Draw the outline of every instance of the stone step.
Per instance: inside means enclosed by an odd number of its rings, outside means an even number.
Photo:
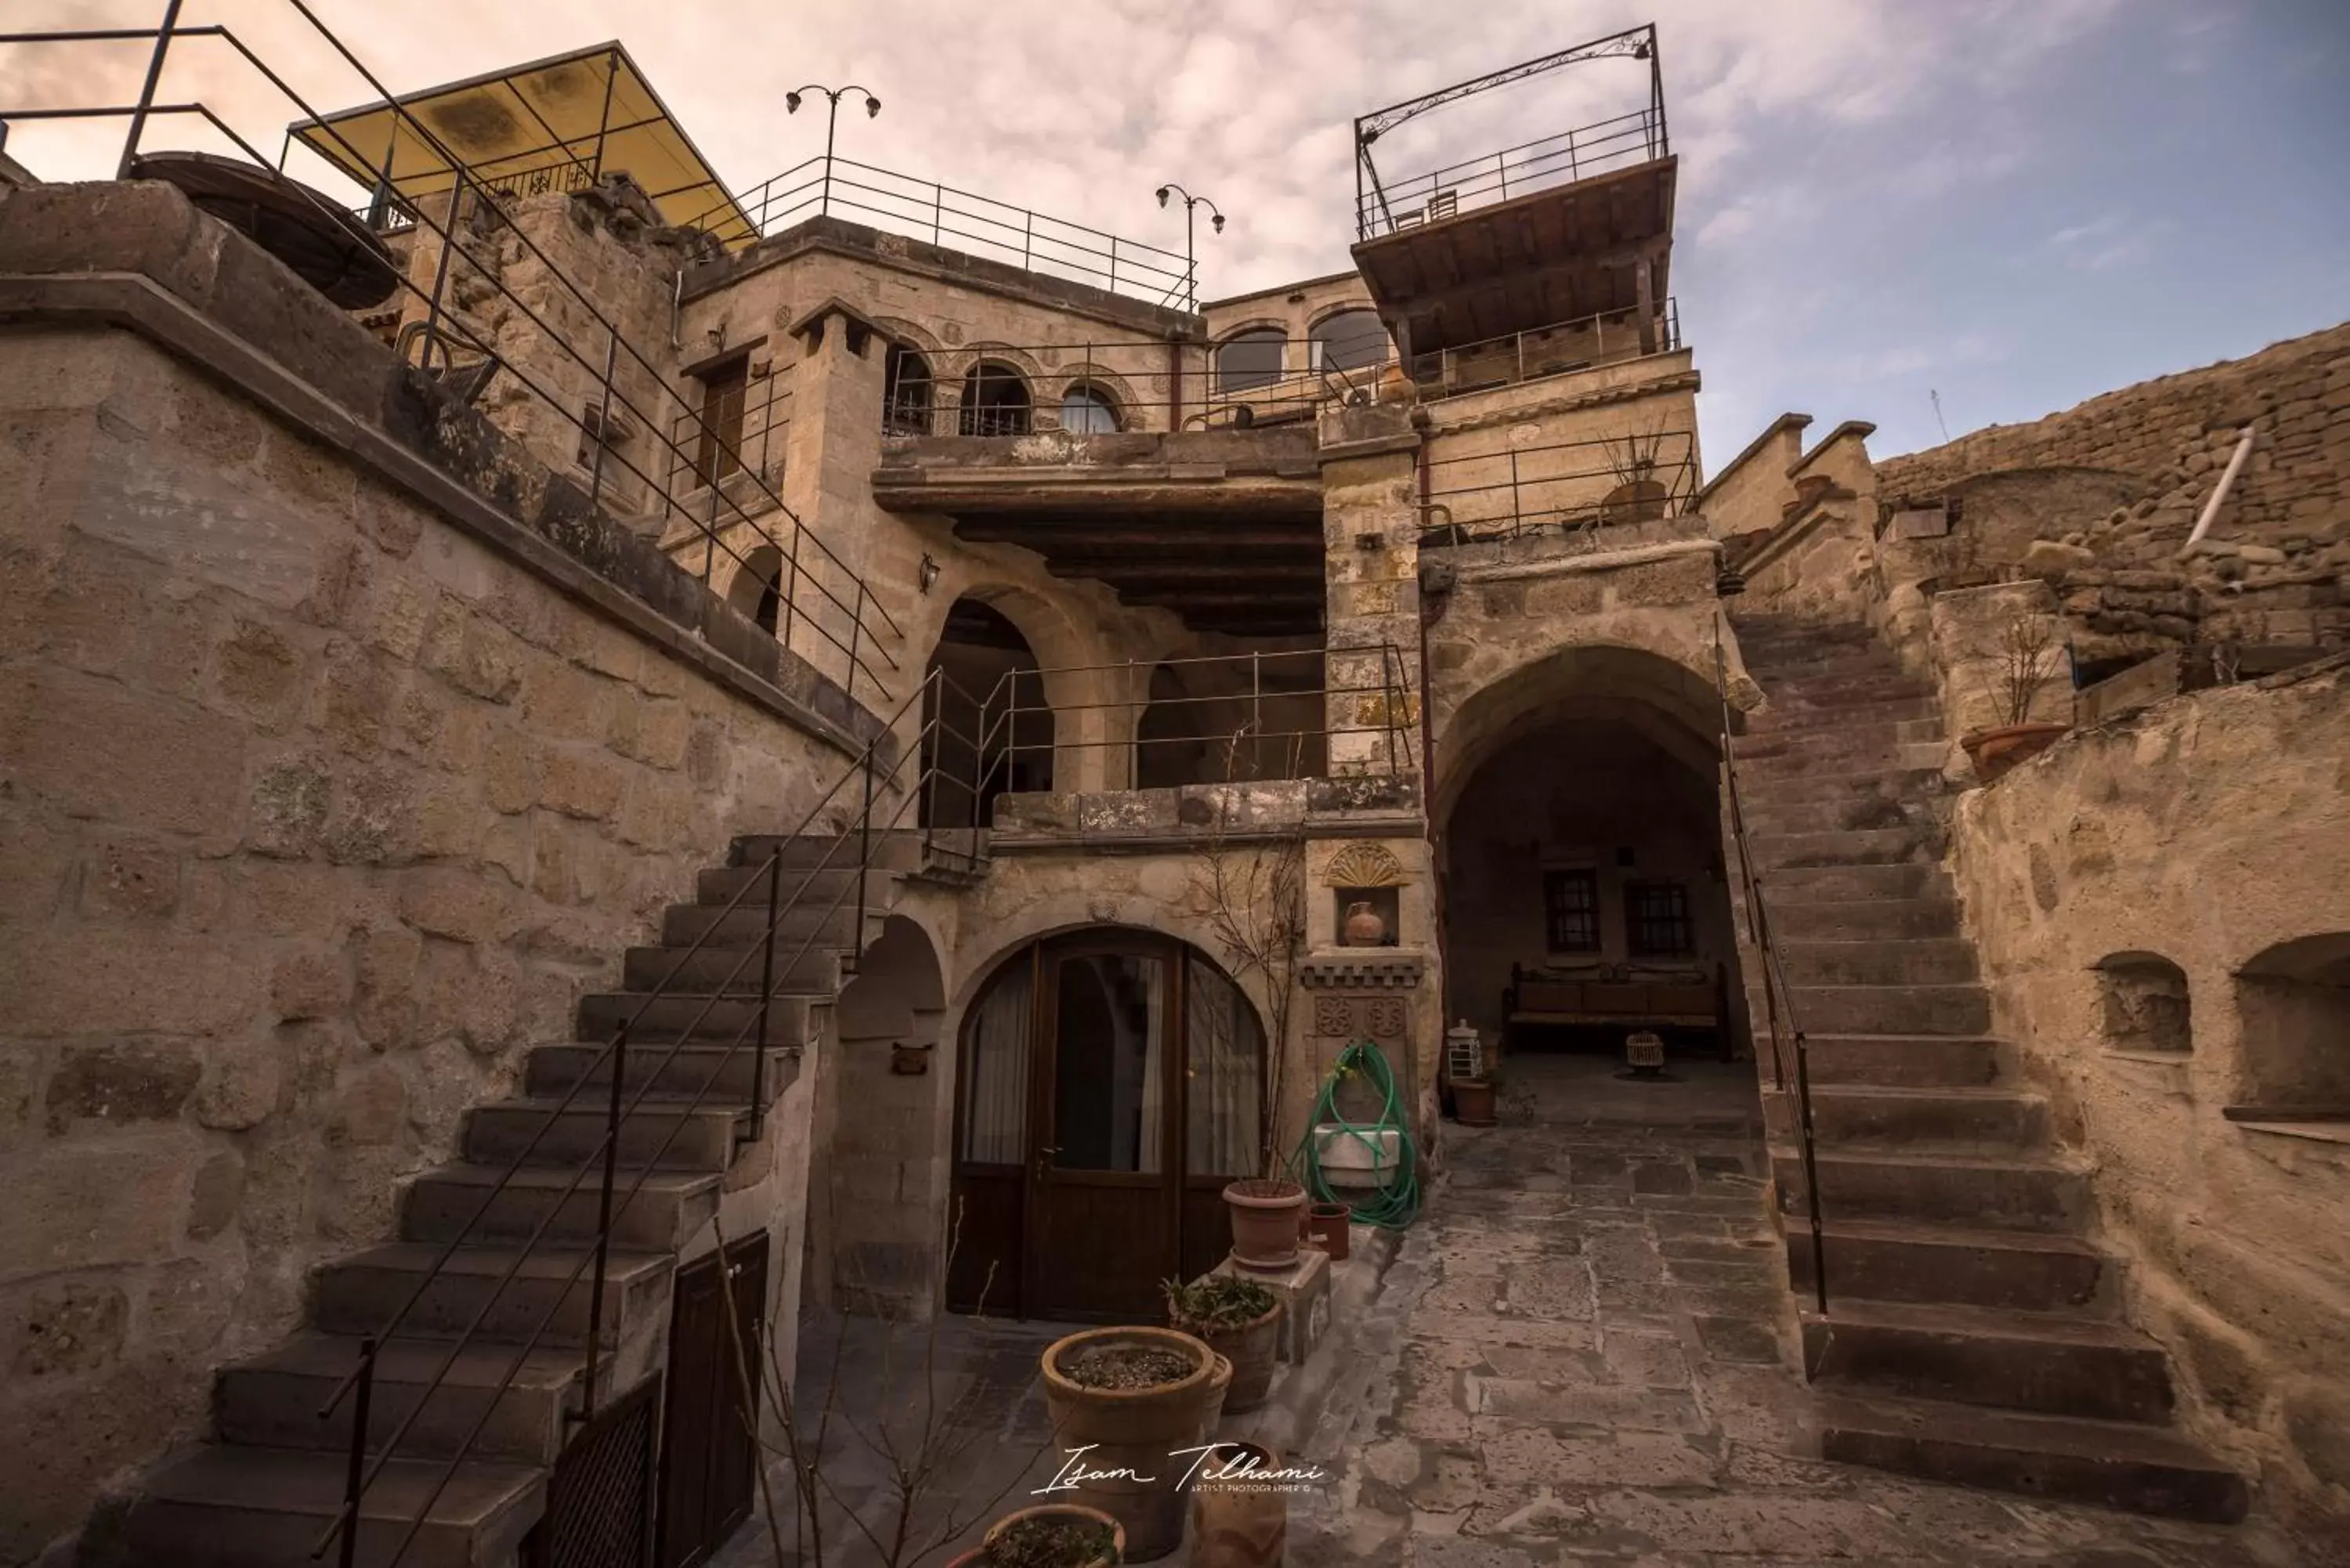
[[[2167,1428],[2025,1414],[1923,1400],[1830,1397],[1818,1402],[1822,1457],[1940,1481],[1998,1489],[2054,1501],[2082,1502],[2146,1513],[2220,1522],[2241,1521],[2249,1507],[2249,1490],[2241,1478]]]
[[[455,1350],[444,1342],[394,1338],[380,1345],[369,1398],[369,1452],[380,1453],[413,1412],[416,1417],[399,1439],[401,1458],[447,1458],[462,1451],[473,1458],[551,1465],[565,1441],[564,1416],[576,1403],[585,1367],[581,1351],[473,1345]],[[330,1416],[319,1414],[344,1378],[359,1365],[361,1342],[358,1337],[305,1334],[260,1356],[222,1369],[215,1401],[216,1432],[227,1443],[348,1453],[357,1391],[346,1391]]]
[[[465,1159],[504,1166],[525,1155],[529,1165],[568,1171],[601,1156],[608,1109],[584,1094],[565,1106],[559,1100],[518,1098],[476,1106],[467,1115],[463,1148]],[[747,1107],[710,1102],[695,1107],[648,1098],[630,1106],[625,1101],[619,1127],[618,1159],[625,1164],[723,1173],[731,1162]]]
[[[1860,792],[1839,792],[1821,796],[1757,803],[1741,797],[1741,813],[1751,844],[1757,846],[1779,836],[1850,831],[1909,828],[1939,833],[1945,826],[1949,797],[1940,794],[1908,798]]]
[[[2150,1337],[2116,1321],[1976,1306],[1840,1300],[1832,1293],[1828,1314],[1801,1314],[1807,1375],[1815,1385],[1833,1389],[1888,1392],[1898,1396],[2057,1416],[2158,1424],[2168,1419],[2174,1402],[2166,1354]]]
[[[1959,905],[1949,898],[1859,899],[1823,902],[1802,902],[1781,898],[1775,887],[1766,896],[1773,940],[1784,950],[1813,943],[1825,944],[1877,939],[1895,940],[1929,940],[1958,937],[1960,930]]]
[[[1929,696],[1886,697],[1872,702],[1856,702],[1827,709],[1804,709],[1793,704],[1772,703],[1745,715],[1745,734],[1756,737],[1795,736],[1840,732],[1852,725],[1922,724],[1938,732],[1941,721],[1935,700]],[[1930,732],[1908,736],[1912,739],[1931,738]]]
[[[661,934],[662,946],[683,949],[702,940],[734,947],[755,945],[759,933],[768,927],[764,899],[759,898],[731,909],[702,904],[674,905],[664,912]],[[795,945],[806,940],[820,948],[846,950],[876,940],[888,910],[869,907],[860,931],[853,910],[846,905],[834,909],[808,905],[778,911],[775,927],[779,940]]]
[[[703,946],[700,948],[634,947],[626,950],[622,984],[631,991],[691,995],[759,993],[766,963],[755,943],[741,947]],[[807,938],[776,942],[772,972],[772,993],[831,995],[844,984],[839,951],[816,949]]]
[[[400,1236],[405,1241],[437,1244],[452,1241],[521,1241],[539,1232],[551,1241],[592,1242],[600,1216],[601,1170],[599,1161],[584,1172],[512,1168],[507,1164],[452,1164],[413,1178],[402,1201]],[[687,1172],[624,1166],[616,1168],[612,1238],[616,1245],[646,1250],[681,1248],[716,1211],[722,1178],[716,1173]]]
[[[1743,769],[1740,774],[1741,799],[1750,815],[1766,816],[1775,806],[1838,801],[1855,796],[1922,803],[1950,792],[1939,764],[1933,767],[1783,776],[1749,776]]]
[[[1932,1149],[1993,1156],[2043,1147],[2049,1143],[2049,1108],[2042,1097],[1992,1087],[1886,1086],[1826,1084],[1814,1080],[1810,1087],[1814,1133],[1821,1145],[1847,1148]],[[1794,1096],[1766,1086],[1763,1095],[1766,1127],[1773,1137],[1793,1139],[1798,1126]]]
[[[629,1023],[631,1054],[641,1047],[663,1047],[684,1039],[747,1047],[757,1039],[762,1017],[756,997],[653,996],[643,992],[594,993],[580,1000],[579,1033],[586,1042],[606,1041],[623,1022]],[[817,1042],[818,1012],[830,1006],[829,997],[786,994],[769,1000],[764,1018],[769,1048],[801,1047]]]
[[[1859,1300],[1954,1303],[2034,1312],[2074,1312],[2110,1316],[2116,1309],[2118,1263],[2085,1238],[2071,1235],[1917,1224],[1901,1220],[1843,1219],[1823,1222],[1832,1303]],[[1797,1220],[1785,1228],[1791,1282],[1797,1293],[1808,1296],[1814,1281],[1812,1239],[1806,1225]]]
[[[775,897],[778,908],[821,911],[856,908],[859,873],[852,868],[785,871]],[[696,901],[702,905],[763,909],[767,898],[765,872],[758,867],[723,867],[703,869],[696,875]],[[866,877],[867,905],[873,903],[884,874],[875,873]]]
[[[1880,702],[1928,701],[1935,695],[1929,687],[1897,669],[1876,668],[1780,674],[1768,670],[1750,671],[1764,694],[1763,711],[1777,710],[1785,717],[1874,705]]]
[[[1841,940],[1795,940],[1785,931],[1780,911],[1774,909],[1773,935],[1786,975],[1792,984],[1866,985],[1964,984],[1979,979],[1974,943],[1963,938],[1906,938],[1890,936]]]
[[[1876,899],[1911,900],[1927,898],[1949,898],[1953,895],[1949,875],[1939,864],[1915,861],[1877,865],[1778,868],[1758,876],[1767,905],[1774,915],[1784,905],[1801,903],[1840,903]]]
[[[1861,742],[1801,745],[1780,753],[1737,760],[1742,784],[1795,779],[1939,771],[1948,757],[1947,742],[1935,738],[1885,745]]]
[[[465,1245],[453,1251],[437,1273],[432,1272],[442,1249],[424,1243],[387,1243],[323,1265],[315,1277],[312,1326],[330,1334],[447,1337],[460,1336],[486,1306],[474,1343],[525,1343],[536,1332],[540,1347],[585,1345],[588,1323],[594,1264],[589,1249],[543,1245],[520,1256],[510,1247]],[[611,1346],[665,1311],[672,1262],[671,1253],[612,1249],[608,1254],[601,1339]],[[431,1282],[399,1320],[411,1293],[430,1274]]]
[[[858,866],[861,857],[868,866],[903,873],[919,868],[922,855],[922,835],[915,829],[876,829],[862,843],[854,830],[837,836],[802,835],[788,838],[768,835],[752,835],[736,838],[729,849],[728,865],[733,867],[759,867],[780,847],[783,866],[789,869],[844,868]]]
[[[315,1558],[311,1551],[344,1505],[346,1459],[329,1452],[212,1444],[195,1449],[143,1477],[140,1494],[120,1521],[107,1568],[309,1568],[338,1561],[337,1548]],[[546,1470],[541,1467],[468,1459],[441,1486],[446,1465],[428,1459],[390,1460],[362,1498],[356,1562],[364,1568],[387,1568],[420,1512],[425,1521],[399,1559],[399,1568],[499,1568],[511,1563],[525,1534],[544,1512]]]
[[[1816,1148],[1824,1220],[1858,1218],[1897,1219],[2002,1229],[2081,1233],[2094,1210],[2085,1172],[2050,1157],[1994,1158],[1932,1151],[1854,1150],[1821,1143]],[[1799,1218],[1806,1213],[1801,1156],[1792,1142],[1773,1142],[1773,1161],[1782,1211]]]
[[[1999,1075],[1999,1042],[1982,1036],[1807,1033],[1806,1052],[1812,1085],[1958,1086],[1991,1085]]]
[[[1944,837],[1938,825],[1927,827],[1906,826],[1803,834],[1762,834],[1749,831],[1749,857],[1755,867],[1762,871],[1841,866],[1902,864],[1916,861],[1939,863]]]
[[[764,1076],[757,1074],[757,1054],[750,1044],[682,1044],[652,1040],[631,1045],[626,1055],[624,1088],[628,1096],[647,1088],[662,1096],[702,1097],[704,1104],[743,1106],[752,1105],[754,1087],[761,1089],[770,1106],[797,1079],[803,1055],[799,1046],[769,1049]],[[533,1097],[559,1099],[584,1078],[588,1085],[577,1103],[607,1104],[614,1060],[608,1041],[552,1044],[533,1048],[526,1066],[525,1093]]]
[[[1946,739],[1939,718],[1929,716],[1895,719],[1861,717],[1825,726],[1789,728],[1732,735],[1731,753],[1739,762],[1808,753],[1814,747],[1861,749],[1887,748],[1914,743],[1940,743]]]
[[[1990,1029],[1989,994],[1979,983],[1829,986],[1790,980],[1794,1022],[1808,1032],[1841,1034],[1869,1033],[1980,1035]]]

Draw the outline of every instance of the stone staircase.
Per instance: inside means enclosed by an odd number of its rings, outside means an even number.
[[[1807,1034],[1829,1309],[1809,1311],[1814,1275],[1792,1059],[1786,1094],[1774,1091],[1756,961],[1746,955],[1774,1167],[1810,1379],[1821,1393],[1820,1436],[1825,1457],[1940,1479],[2163,1514],[2232,1521],[2246,1511],[2245,1482],[2172,1429],[2170,1367],[2161,1346],[2120,1320],[2119,1261],[2097,1245],[2086,1166],[2054,1144],[2045,1100],[2012,1082],[1944,866],[1945,743],[1934,698],[1866,628],[1741,616],[1736,635],[1767,703],[1732,743],[1753,858],[1796,1013]]]
[[[796,1077],[802,1051],[819,1041],[847,968],[870,940],[920,850],[912,834],[877,835],[861,921],[856,909],[856,844],[822,836],[737,839],[726,866],[700,873],[696,901],[667,910],[659,945],[627,951],[620,991],[581,999],[576,1040],[533,1048],[517,1095],[469,1111],[457,1159],[413,1178],[401,1198],[398,1239],[323,1265],[313,1277],[305,1328],[276,1349],[219,1371],[212,1438],[163,1461],[92,1522],[82,1560],[111,1568],[315,1568],[311,1549],[343,1505],[353,1404],[348,1396],[329,1418],[317,1413],[359,1358],[362,1335],[381,1334],[421,1282],[432,1280],[380,1352],[369,1426],[370,1454],[423,1407],[364,1501],[357,1561],[384,1565],[477,1421],[488,1417],[400,1562],[403,1568],[505,1568],[544,1511],[548,1477],[584,1404],[594,1244],[611,1062],[598,1058],[620,1020],[633,1018],[623,1091],[646,1095],[623,1118],[596,1377],[598,1405],[665,1363],[671,1275],[681,1251],[710,1221],[752,1127],[754,1040],[768,856],[780,846],[784,868],[764,1099],[771,1107]],[[442,1376],[452,1343],[486,1306],[480,1328]],[[549,1310],[556,1314],[536,1347],[524,1347]],[[434,1276],[443,1248],[464,1238]]]

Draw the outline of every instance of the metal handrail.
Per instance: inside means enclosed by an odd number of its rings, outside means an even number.
[[[701,227],[718,218],[747,215],[757,236],[769,236],[806,217],[843,210],[887,221],[885,225],[941,245],[961,241],[1026,271],[1066,277],[1156,303],[1197,309],[1196,277],[1182,254],[960,189],[835,155],[817,154],[717,203],[688,222]]]
[[[436,346],[448,368],[452,337],[478,353],[484,349],[468,328],[444,327],[442,319],[452,254],[466,261],[541,338],[600,385],[599,416],[615,406],[626,410],[676,457],[668,421],[640,409],[615,379],[624,350],[639,382],[650,381],[670,402],[686,407],[700,433],[706,426],[661,367],[621,334],[602,308],[510,217],[435,133],[403,105],[303,0],[284,1],[380,95],[406,129],[441,155],[452,172],[449,200],[438,219],[419,204],[415,223],[439,237],[442,249],[429,292],[400,271],[396,286],[427,305],[421,367],[430,373]],[[845,599],[813,572],[806,578],[821,597],[850,618],[846,642],[813,614],[801,612],[814,633],[846,657],[845,682],[853,697],[861,672],[886,699],[889,684],[866,658],[867,647],[894,673],[897,662],[879,642],[902,635],[862,576],[804,524],[775,491],[760,480],[765,497],[810,543],[856,590]],[[499,274],[463,243],[458,233],[466,213],[490,213],[605,335],[600,352],[592,355],[553,327],[543,313],[509,291]],[[54,30],[0,34],[0,44],[93,44],[144,38],[155,40],[158,64],[172,39],[219,38],[317,127],[356,164],[378,174],[380,185],[390,184],[390,172],[356,146],[291,84],[230,29],[218,25],[181,26],[169,16],[161,28]],[[152,98],[157,71],[151,70],[137,104],[0,109],[0,119],[129,118],[133,125],[122,162],[127,169],[151,118],[190,114],[203,119],[260,168],[269,169],[272,161],[203,103],[157,104]],[[585,410],[506,358],[496,366],[583,434],[590,434]],[[599,502],[602,473],[608,459],[666,497],[663,482],[598,439],[592,468],[590,506]],[[735,517],[771,545],[777,543],[739,501],[725,498]],[[344,210],[297,182],[292,186],[327,215],[339,217]],[[712,536],[710,545],[747,565],[735,546]],[[730,452],[733,444],[712,432]]]
[[[1681,348],[1677,297],[1669,296],[1658,305],[1649,330],[1655,348],[1643,347],[1638,307],[1627,307],[1552,322],[1492,337],[1413,355],[1406,372],[1431,400],[1624,361],[1649,353],[1669,353]],[[1529,344],[1547,348],[1546,335],[1588,331],[1594,336],[1592,358],[1552,369],[1538,360],[1531,371],[1527,364]],[[1505,373],[1493,379],[1478,379],[1472,373],[1465,386],[1455,387],[1457,371],[1465,361],[1476,370],[1503,369]],[[1610,323],[1625,323],[1618,330],[1630,337],[1631,348],[1610,352],[1606,334]]]
[[[815,951],[827,924],[853,891],[865,910],[873,842],[873,805],[877,790],[897,795],[882,832],[893,832],[923,788],[896,789],[901,769],[926,755],[926,742],[945,732],[941,699],[955,683],[934,670],[806,814],[634,1009],[616,1025],[609,1044],[584,1066],[571,1087],[380,1331],[363,1342],[360,1361],[319,1409],[323,1420],[352,1388],[357,1390],[347,1502],[310,1553],[318,1557],[340,1534],[346,1563],[354,1550],[359,1506],[520,1270],[591,1172],[601,1172],[593,1249],[574,1264],[419,1508],[389,1563],[398,1563],[520,1372],[592,1263],[581,1417],[593,1413],[613,1216],[627,1210],[746,1043],[755,1047],[749,1137],[760,1137],[777,941],[783,920],[800,911],[802,896],[822,871],[850,868],[833,862],[844,848],[855,845],[857,877],[827,904],[784,967],[787,973]],[[369,1401],[378,1344],[391,1337],[580,1092],[608,1062],[611,1072],[604,1134],[587,1154],[447,1353],[409,1411],[369,1460],[363,1412]],[[767,916],[756,940],[762,965],[757,1013],[720,1045],[709,1075],[682,1107],[664,1099],[659,1108],[672,1111],[671,1128],[616,1202],[619,1141],[627,1118],[642,1107],[718,1002],[743,996],[735,988],[754,949],[746,946],[728,973],[717,981],[630,1099],[626,1090],[629,1035],[749,895],[764,885]],[[863,782],[858,831],[837,833],[787,901],[779,898],[784,846],[803,837],[853,779]],[[879,749],[918,702],[931,712],[877,777]],[[852,936],[852,952],[863,944],[861,929]]]
[[[1721,616],[1716,612],[1714,649],[1721,711],[1721,749],[1732,834],[1746,896],[1749,942],[1763,961],[1763,994],[1773,1063],[1775,1088],[1783,1095],[1788,1085],[1780,1034],[1783,1019],[1793,1044],[1801,1162],[1804,1174],[1815,1300],[1822,1315],[1829,1311],[1822,1210],[1817,1173],[1814,1124],[1809,1081],[1806,1034],[1797,1018],[1794,997],[1776,943],[1773,940],[1762,876],[1754,866],[1731,744],[1731,722]]]
[[[1661,103],[1648,106],[1375,187],[1359,195],[1357,207],[1358,239],[1366,241],[1421,224],[1440,223],[1476,208],[1522,194],[1665,157],[1664,118]]]
[[[1424,545],[1523,536],[1554,527],[1565,531],[1679,516],[1690,508],[1698,490],[1695,435],[1686,431],[1660,431],[1651,434],[1555,442],[1430,457],[1424,465],[1428,485],[1419,497]],[[1434,483],[1439,472],[1472,467],[1493,477],[1449,486]]]

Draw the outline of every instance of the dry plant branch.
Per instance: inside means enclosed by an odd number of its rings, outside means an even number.
[[[2018,725],[2032,722],[2032,709],[2038,693],[2052,679],[2057,663],[2054,625],[2049,616],[2020,613],[2010,616],[2002,628],[1997,657],[1999,667],[1997,690],[1991,693],[2003,725]]]
[[[1256,975],[1265,990],[1268,1031],[1260,1176],[1278,1176],[1287,1166],[1281,1116],[1296,972],[1306,947],[1305,842],[1303,819],[1279,836],[1235,841],[1232,794],[1228,786],[1219,796],[1215,812],[1192,853],[1191,892],[1236,980]],[[1252,726],[1243,726],[1224,741],[1227,778],[1241,746],[1252,738]]]

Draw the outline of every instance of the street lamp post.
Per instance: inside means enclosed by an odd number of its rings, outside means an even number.
[[[879,115],[881,106],[879,100],[869,90],[858,84],[850,84],[838,88],[830,88],[818,84],[809,84],[786,94],[786,113],[796,113],[805,93],[822,92],[828,99],[827,146],[820,203],[820,215],[828,212],[837,108],[842,96],[852,92],[863,93],[868,119]]]
[[[1194,247],[1194,208],[1204,204],[1211,213],[1212,232],[1220,234],[1225,225],[1225,217],[1211,200],[1190,193],[1178,184],[1162,184],[1155,193],[1161,209],[1167,206],[1170,194],[1180,195],[1186,213],[1186,283],[1189,293],[1188,305],[1197,309],[1197,286]]]

